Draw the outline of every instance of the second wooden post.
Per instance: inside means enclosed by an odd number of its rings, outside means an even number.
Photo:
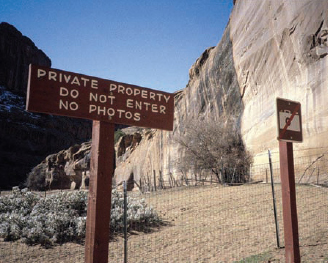
[[[300,262],[301,258],[300,256],[299,241],[298,225],[297,210],[296,199],[295,176],[294,170],[293,151],[293,145],[291,142],[287,142],[279,141],[280,159],[280,164],[281,182],[282,192],[283,212],[284,232],[285,250],[285,254],[286,262],[289,263],[295,262],[296,263]]]

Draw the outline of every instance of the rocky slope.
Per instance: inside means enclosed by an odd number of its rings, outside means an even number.
[[[76,144],[67,149],[51,155],[47,156],[42,162],[32,169],[27,179],[27,187],[34,190],[63,189],[74,189],[78,188],[83,189],[88,188],[90,164],[90,159],[91,141],[80,144]]]
[[[27,88],[28,65],[31,63],[51,67],[51,60],[40,50],[35,45],[30,39],[24,36],[14,27],[6,23],[1,23],[0,26],[0,189],[8,188],[14,185],[20,184],[26,180],[26,176],[34,166],[41,162],[47,155],[68,147],[76,143],[88,140],[91,136],[91,127],[90,122],[41,114],[33,114],[25,111],[25,96]]]

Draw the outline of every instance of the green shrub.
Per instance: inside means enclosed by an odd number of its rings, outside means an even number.
[[[26,187],[28,187],[30,189],[39,191],[43,191],[46,189],[46,185],[45,182],[46,176],[47,164],[43,162],[32,169],[32,171],[28,174],[26,182]]]
[[[41,244],[42,246],[49,247],[57,243],[72,242],[80,242],[84,240],[86,229],[87,197],[87,192],[83,191],[66,192],[62,192],[44,197],[40,197],[26,190],[17,190],[10,195],[0,196],[0,236],[6,241],[13,241],[20,240],[29,245]],[[129,197],[128,200],[127,220],[130,231],[135,230],[145,231],[151,227],[157,225],[161,222],[157,214],[152,208],[147,206],[146,202],[142,199]],[[114,234],[122,231],[123,227],[123,208],[124,202],[123,193],[113,190],[112,193],[111,217],[110,224],[111,233]]]

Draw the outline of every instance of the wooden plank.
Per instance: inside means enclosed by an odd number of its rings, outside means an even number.
[[[280,159],[280,168],[281,182],[282,192],[283,212],[284,230],[285,250],[285,254],[286,262],[300,262],[301,258],[300,256],[299,241],[298,227],[297,210],[296,199],[295,176],[294,172],[293,149],[293,144],[290,142],[279,141]]]
[[[174,94],[128,84],[75,73],[61,70],[43,67],[34,65],[30,65],[26,107],[28,111],[64,116],[102,121],[119,124],[168,130],[173,130],[174,106]]]
[[[85,262],[90,263],[99,263],[108,262],[109,229],[111,202],[112,178],[114,170],[113,162],[114,158],[114,137],[115,125],[107,122],[93,121],[90,173],[90,178],[87,215],[86,235],[85,246]]]

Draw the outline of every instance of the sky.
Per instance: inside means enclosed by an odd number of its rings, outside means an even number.
[[[52,67],[63,70],[164,91],[173,92],[183,89],[187,85],[189,77],[189,69],[206,48],[218,45],[228,21],[233,5],[233,0],[106,0],[102,1],[72,0],[0,0],[0,22],[6,22],[11,24],[35,43],[37,47],[45,52],[52,61]]]

